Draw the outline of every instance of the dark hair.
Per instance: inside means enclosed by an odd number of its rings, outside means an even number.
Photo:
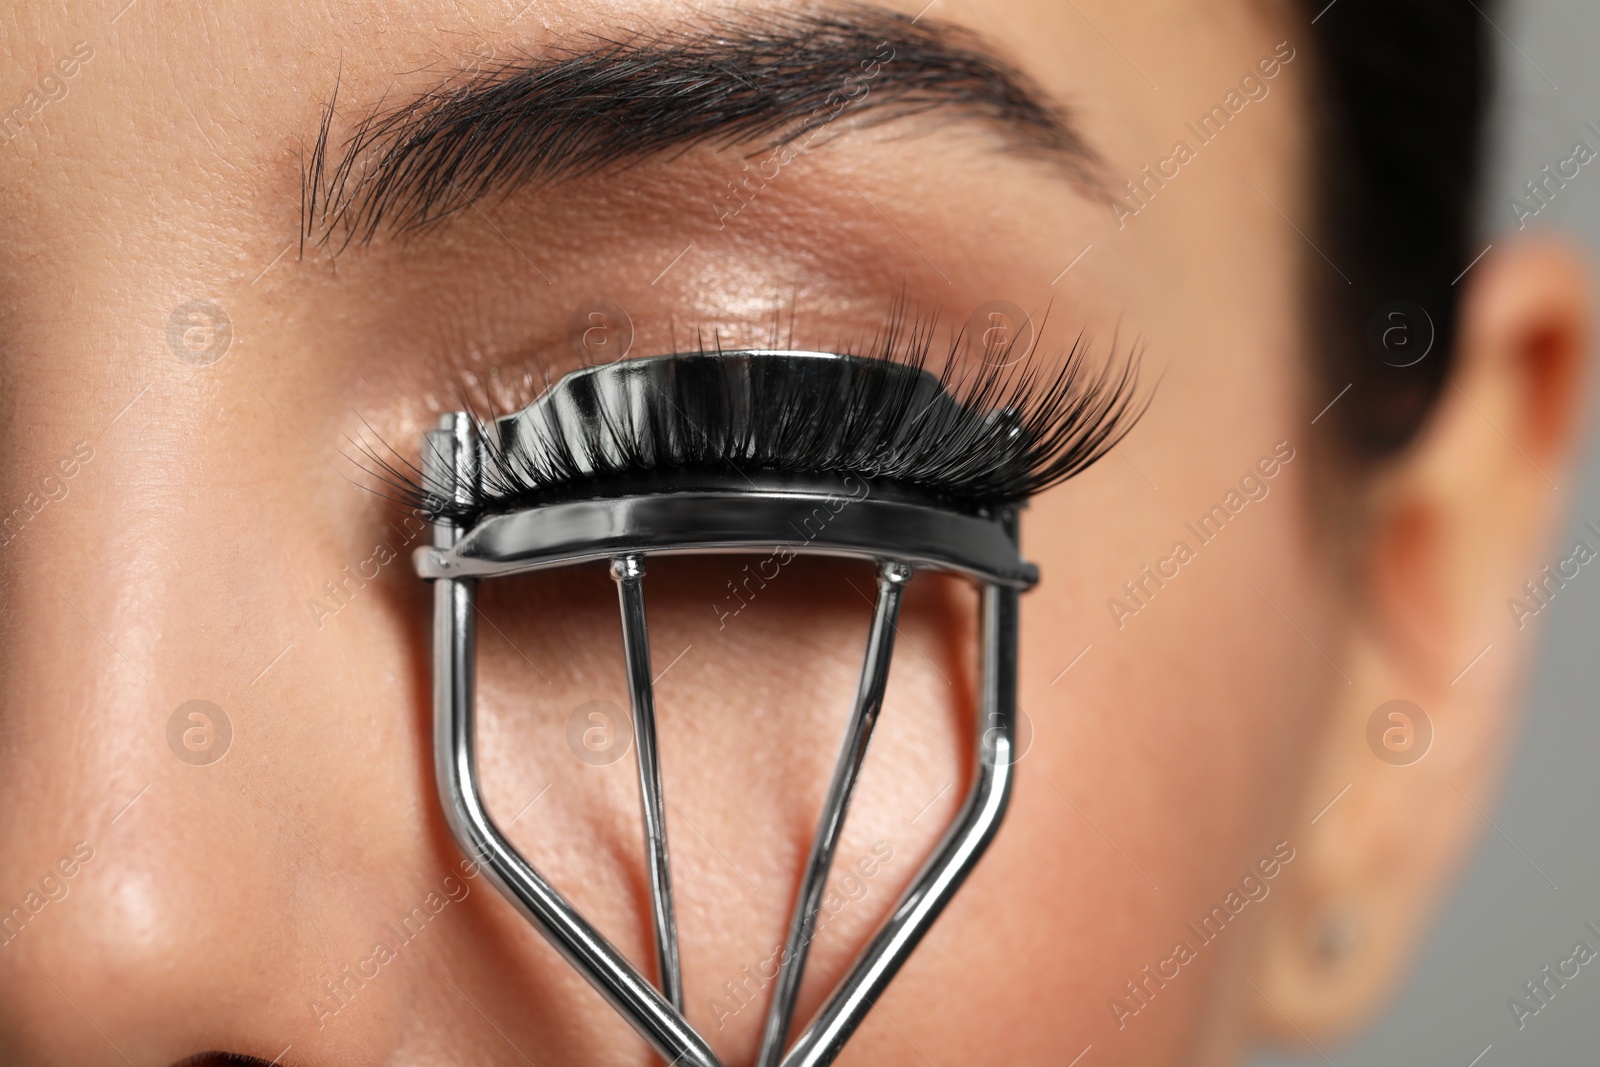
[[[1312,19],[1313,61],[1320,67],[1312,106],[1315,140],[1310,155],[1317,205],[1316,244],[1333,266],[1308,249],[1312,322],[1321,354],[1313,400],[1317,407],[1351,385],[1325,417],[1338,431],[1343,453],[1359,467],[1398,451],[1414,436],[1449,378],[1461,287],[1454,282],[1477,253],[1474,224],[1485,114],[1492,74],[1485,15],[1475,3],[1449,0],[1313,0],[1292,10]],[[1422,352],[1432,321],[1432,350],[1411,366],[1394,366]]]

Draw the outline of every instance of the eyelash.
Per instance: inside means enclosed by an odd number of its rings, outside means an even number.
[[[726,381],[703,357],[764,350],[723,348],[717,343],[673,355],[673,395],[643,418],[545,422],[535,427],[535,447],[503,447],[494,419],[526,408],[537,378],[523,374],[524,389],[508,388],[500,380],[460,379],[458,391],[486,446],[479,494],[468,504],[446,499],[424,488],[420,469],[386,444],[357,443],[360,463],[378,482],[375,491],[407,507],[466,526],[483,515],[525,509],[565,499],[639,491],[664,472],[720,470],[852,475],[919,494],[960,510],[977,511],[1026,499],[1083,471],[1116,445],[1144,413],[1151,396],[1140,388],[1138,350],[1112,355],[1096,370],[1090,370],[1091,346],[1081,333],[1055,367],[1041,357],[1037,339],[1025,352],[1002,351],[1000,360],[974,362],[961,331],[936,355],[938,316],[923,317],[898,303],[872,338],[835,347],[830,353],[860,359],[845,375],[830,366],[820,375],[762,376],[747,395],[726,396]],[[931,414],[925,390],[907,370],[931,372],[955,402]],[[738,419],[717,418],[737,409]]]

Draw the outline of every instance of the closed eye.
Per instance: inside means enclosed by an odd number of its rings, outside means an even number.
[[[1080,338],[1060,360],[1042,358],[1037,341],[999,358],[972,360],[959,332],[949,348],[935,356],[936,322],[896,308],[873,342],[858,352],[698,351],[619,363],[568,374],[527,407],[492,419],[478,413],[486,453],[478,493],[471,501],[443,497],[425,487],[418,467],[366,448],[364,464],[398,500],[431,516],[468,526],[479,517],[566,500],[700,487],[695,478],[724,478],[736,487],[764,474],[848,476],[971,513],[1019,501],[1069,478],[1093,464],[1131,429],[1149,401],[1139,388],[1136,354],[1105,361],[1091,370],[1088,345]]]

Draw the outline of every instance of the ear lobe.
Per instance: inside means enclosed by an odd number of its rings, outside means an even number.
[[[1370,477],[1359,495],[1366,515],[1342,653],[1352,685],[1336,690],[1326,729],[1309,766],[1297,862],[1265,932],[1256,969],[1260,1028],[1289,1037],[1335,1033],[1361,1022],[1402,976],[1433,906],[1474,840],[1484,832],[1514,715],[1517,685],[1531,649],[1508,604],[1542,568],[1564,501],[1560,492],[1578,455],[1591,340],[1590,277],[1584,261],[1563,246],[1542,240],[1497,248],[1468,276],[1455,370],[1417,442]],[[1387,719],[1382,710],[1398,698],[1415,706]]]

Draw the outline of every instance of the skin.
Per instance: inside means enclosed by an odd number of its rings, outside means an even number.
[[[842,134],[802,159],[720,230],[709,203],[744,157],[719,149],[488,204],[423,237],[328,252],[298,245],[300,161],[337,76],[349,101],[420,90],[477,56],[539,50],[562,36],[692,20],[674,4],[393,2],[178,5],[9,6],[0,100],[21,99],[56,56],[87,40],[94,56],[0,157],[0,423],[4,506],[55,495],[0,550],[0,906],[63,885],[0,950],[0,1063],[162,1065],[217,1051],[305,1065],[650,1064],[649,1050],[462,859],[436,809],[429,742],[428,595],[385,508],[340,451],[364,429],[408,455],[466,373],[572,370],[565,323],[583,300],[612,299],[633,317],[635,356],[670,351],[698,328],[747,341],[794,308],[796,342],[821,345],[874,328],[897,293],[958,319],[989,298],[1050,311],[1056,352],[1084,328],[1102,360],[1137,335],[1154,403],[1117,454],[1032,502],[1022,542],[1045,578],[1024,600],[1020,702],[1034,730],[1003,833],[838,1062],[1064,1064],[1223,1064],[1260,1039],[1318,1040],[1356,1024],[1386,999],[1491,802],[1531,645],[1505,608],[1546,562],[1580,432],[1590,326],[1586,267],[1560,246],[1503,241],[1467,275],[1457,374],[1412,448],[1359,481],[1343,477],[1303,326],[1303,291],[1327,267],[1287,219],[1307,219],[1309,39],[1260,5],[941,3],[928,16],[973,28],[1074,113],[1119,188],[1283,41],[1296,53],[1258,100],[1121,229],[1107,204],[1047,166],[1003,155],[980,127],[935,119]],[[782,929],[858,670],[872,578],[867,568],[799,560],[724,626],[716,613],[743,560],[653,563],[648,582],[664,767],[690,1018],[730,1065],[752,1061],[762,1006],[739,1008],[722,986],[770,955]],[[573,710],[594,699],[625,707],[612,585],[600,570],[492,582],[483,592],[481,737],[488,802],[519,847],[633,960],[649,960],[649,922],[631,758],[595,767],[564,743]],[[929,575],[912,581],[882,724],[838,856],[850,864],[889,848],[815,945],[799,1016],[813,1012],[952,818],[967,778],[974,596],[962,583]],[[1107,605],[1276,448],[1293,451],[1255,499],[1132,616]],[[1427,757],[1399,768],[1373,757],[1367,719],[1391,698],[1416,702],[1435,729]],[[224,359],[203,367],[174,358],[167,319],[193,298],[225,307],[234,334]],[[197,698],[222,707],[234,731],[225,757],[202,767],[176,759],[166,737],[175,708]],[[436,906],[422,931],[340,1003],[325,990],[430,893]],[[1213,944],[1187,930],[1276,849],[1275,873]],[[382,543],[399,556],[332,612],[307,605]],[[1183,938],[1198,951],[1142,1008],[1124,989]],[[1353,931],[1337,959],[1316,951],[1330,928]],[[93,457],[60,474],[81,441]]]

